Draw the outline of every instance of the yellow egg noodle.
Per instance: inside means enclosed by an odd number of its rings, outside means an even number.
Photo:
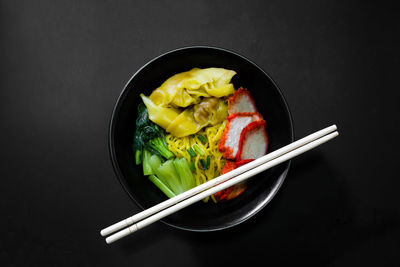
[[[203,128],[198,134],[202,135],[208,140],[204,145],[199,139],[197,134],[181,137],[176,137],[170,134],[166,135],[166,140],[169,150],[177,157],[185,157],[190,162],[193,160],[195,167],[194,176],[196,180],[196,185],[199,185],[220,175],[222,168],[224,165],[226,160],[222,158],[222,153],[218,150],[218,145],[223,133],[227,121],[225,119],[223,122],[216,125]],[[187,149],[191,148],[196,144],[201,150],[205,151],[203,156],[196,152],[196,157],[192,159],[187,150]],[[200,159],[206,160],[208,155],[210,158],[210,164],[207,170],[204,171],[200,163]],[[207,202],[210,198],[208,197],[203,201]],[[214,198],[212,197],[213,201],[216,202]]]

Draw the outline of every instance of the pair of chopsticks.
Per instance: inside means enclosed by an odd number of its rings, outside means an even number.
[[[105,239],[108,244],[112,243],[167,216],[180,210],[211,195],[254,176],[257,174],[295,157],[324,143],[338,136],[336,125],[332,125],[281,148],[229,172],[191,189],[141,212],[101,230],[101,236],[111,235]]]

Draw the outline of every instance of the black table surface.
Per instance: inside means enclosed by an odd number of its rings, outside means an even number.
[[[398,16],[395,8],[382,2],[371,4],[366,1],[54,1],[0,1],[0,63],[1,173],[0,266],[251,266],[255,265],[276,266],[398,266],[400,246],[399,176],[397,170],[399,146],[398,92]],[[110,160],[107,141],[109,120],[116,100],[126,82],[146,62],[169,50],[192,45],[210,45],[225,48],[247,56],[269,73],[281,88],[289,104],[294,119],[295,135],[299,138],[334,123],[338,125],[340,135],[337,139],[293,160],[288,176],[282,188],[268,206],[245,223],[227,230],[207,233],[197,233],[173,229],[162,223],[156,223],[112,245],[107,245],[99,233],[100,229],[139,211],[116,180]]]

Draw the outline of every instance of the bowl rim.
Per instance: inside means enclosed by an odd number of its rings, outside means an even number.
[[[141,210],[145,209],[134,197],[131,193],[125,181],[126,180],[117,162],[115,148],[113,142],[117,115],[121,107],[122,100],[124,99],[128,91],[128,87],[132,80],[144,69],[148,66],[161,58],[171,54],[179,52],[184,50],[199,49],[216,50],[231,54],[244,60],[251,64],[261,71],[272,83],[278,92],[283,101],[286,112],[289,119],[290,129],[290,142],[294,142],[294,130],[293,119],[286,99],[277,83],[259,66],[251,60],[244,56],[234,51],[219,47],[204,45],[197,45],[193,46],[186,46],[167,51],[155,57],[150,60],[137,70],[125,84],[115,103],[109,122],[108,140],[109,154],[116,177],[118,181],[130,198]],[[278,178],[278,180],[266,198],[260,202],[247,214],[238,220],[231,224],[209,229],[199,229],[180,226],[160,220],[163,223],[174,228],[184,230],[196,232],[206,232],[217,231],[230,228],[240,224],[248,220],[264,208],[275,196],[284,182],[291,165],[291,160],[288,160],[287,166],[283,172]]]

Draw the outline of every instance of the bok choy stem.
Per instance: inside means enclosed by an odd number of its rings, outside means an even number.
[[[150,175],[149,178],[149,180],[153,182],[167,197],[171,198],[176,196],[163,182],[154,175]]]
[[[195,187],[195,180],[193,176],[192,172],[186,158],[175,158],[173,162],[176,170],[180,178],[181,183],[184,191],[186,191],[194,187]]]
[[[152,155],[151,154],[147,149],[143,149],[143,162],[142,160],[143,168],[143,174],[147,176],[148,175],[153,175],[154,173],[154,172],[151,167],[149,162]]]

